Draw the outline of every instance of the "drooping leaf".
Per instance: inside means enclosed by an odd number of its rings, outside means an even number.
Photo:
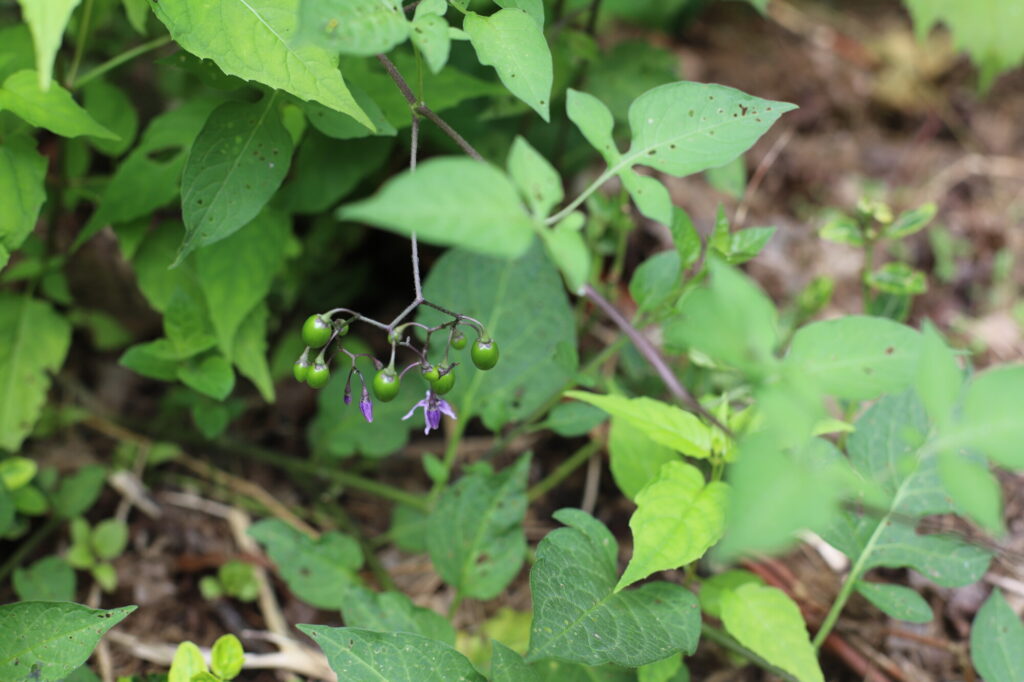
[[[31,30],[35,47],[36,67],[40,91],[47,91],[51,83],[54,60],[60,47],[65,29],[72,13],[82,0],[55,0],[44,4],[27,0],[19,0],[23,18]]]
[[[346,626],[386,632],[405,632],[424,636],[454,646],[456,641],[455,631],[447,619],[432,610],[414,605],[410,598],[403,593],[392,591],[376,593],[358,584],[354,584],[349,587],[343,602],[342,612]]]
[[[858,592],[890,617],[909,622],[921,623],[930,622],[934,617],[930,605],[916,590],[900,585],[862,581],[858,581],[856,588]]]
[[[361,181],[377,172],[387,159],[392,148],[392,140],[373,138],[354,140],[335,140],[311,130],[307,132],[297,153],[290,177],[274,198],[274,205],[293,213],[318,214],[333,208],[337,202],[355,190]]]
[[[231,392],[234,386],[235,376],[230,361],[218,354],[210,354],[200,358],[193,359],[178,367],[177,372],[178,379],[191,388],[216,400],[224,400]]]
[[[62,680],[86,661],[103,635],[138,607],[130,606],[109,610],[96,610],[74,603],[25,601],[0,606],[0,679],[15,680]]]
[[[500,363],[489,371],[478,371],[465,356],[452,358],[462,362],[456,369],[459,377],[448,399],[455,406],[460,421],[479,414],[488,428],[496,430],[508,422],[525,418],[566,387],[577,369],[575,329],[568,300],[559,276],[538,244],[517,260],[494,259],[463,251],[450,251],[435,262],[424,285],[425,297],[449,309],[456,310],[480,320],[500,348]],[[435,324],[445,318],[433,311],[423,311],[420,322]]]
[[[994,590],[978,612],[972,625],[971,634],[971,660],[986,682],[1012,682],[1024,677],[1024,624],[1006,602],[999,590]]]
[[[48,373],[56,372],[62,365],[71,342],[71,325],[46,302],[28,297],[6,293],[0,295],[0,449],[17,452],[38,418],[50,384]]]
[[[652,311],[669,302],[674,292],[678,297],[678,290],[682,282],[682,270],[679,252],[674,249],[657,253],[647,259],[636,268],[629,284],[629,290],[640,311]]]
[[[954,355],[940,334],[929,321],[923,328],[919,363],[914,386],[931,420],[941,427],[947,426],[952,414],[952,410],[960,391],[964,378]]]
[[[638,492],[657,476],[663,464],[681,459],[675,450],[652,439],[641,429],[628,420],[621,417],[613,417],[608,437],[608,447],[610,469],[617,486],[628,499],[633,500]]]
[[[265,305],[257,305],[241,322],[234,339],[234,344],[232,356],[238,372],[250,380],[257,388],[265,401],[274,403],[275,397],[274,383],[269,364],[268,356],[267,328],[270,312]]]
[[[569,391],[564,395],[595,405],[614,417],[622,419],[639,429],[648,437],[655,442],[687,455],[698,458],[707,458],[710,453],[710,431],[696,416],[679,408],[657,400],[644,397],[634,398],[612,395],[602,395],[581,391]]]
[[[728,490],[728,485],[718,481],[707,483],[699,469],[683,461],[664,463],[657,477],[638,493],[635,500],[638,507],[629,521],[634,540],[633,556],[615,588],[615,592],[658,571],[678,568],[699,559],[721,536],[724,529]]]
[[[295,45],[293,41],[298,27],[298,0],[235,0],[221,4],[215,13],[207,11],[203,0],[161,0],[152,4],[153,12],[167,27],[175,41],[185,49],[199,57],[212,59],[225,74],[259,82],[276,89],[284,90],[304,100],[312,100],[349,115],[372,130],[373,124],[354,100],[337,67],[336,54],[315,44]]]
[[[650,582],[637,589],[614,592],[618,544],[606,527],[581,510],[564,509],[555,513],[555,518],[568,526],[549,533],[540,543],[531,576],[534,615],[528,660],[552,659],[595,665],[607,663],[636,667],[657,661],[677,652],[692,653],[696,648],[700,630],[700,617],[696,596],[681,586],[664,582]]]
[[[562,273],[567,289],[578,295],[582,295],[583,286],[587,281],[590,274],[590,250],[582,234],[583,216],[578,212],[573,212],[550,230],[544,230],[540,233],[547,253]]]
[[[65,559],[57,556],[46,556],[26,568],[16,568],[12,577],[12,585],[19,599],[25,601],[73,601],[75,594],[75,584],[76,580],[74,571]]]
[[[554,206],[558,204],[564,196],[561,179],[554,167],[521,136],[517,136],[513,142],[507,162],[509,175],[516,184],[521,194],[531,208],[535,217],[539,219],[545,218]]]
[[[474,12],[467,12],[463,26],[470,39],[481,64],[494,67],[506,88],[538,113],[544,121],[549,121],[550,102],[553,79],[553,64],[550,50],[541,28],[527,12],[518,8],[504,8],[486,18]]]
[[[24,134],[6,135],[0,146],[0,270],[5,266],[14,250],[18,249],[34,228],[46,195],[44,183],[48,163],[46,158],[36,152],[33,140]]]
[[[443,69],[448,60],[451,46],[450,28],[443,16],[435,14],[421,14],[417,12],[410,29],[410,38],[415,47],[423,56],[431,72],[437,74]]]
[[[756,574],[743,570],[734,569],[713,576],[701,582],[699,596],[701,607],[703,611],[714,618],[721,619],[722,597],[727,592],[733,591],[740,586],[748,583],[763,584],[763,580]]]
[[[978,523],[989,532],[998,536],[1004,533],[1002,488],[998,477],[982,462],[974,461],[960,453],[952,451],[942,451],[938,457],[938,469],[944,487],[960,511]]]
[[[299,39],[311,42],[332,52],[367,57],[387,52],[407,39],[410,25],[405,18],[401,3],[396,0],[376,0],[369,2],[362,0],[301,0],[299,7]]]
[[[372,197],[340,208],[336,215],[341,219],[359,221],[406,235],[416,232],[421,240],[437,244],[455,246],[485,254],[513,258],[522,255],[532,242],[534,225],[521,203],[514,186],[505,174],[493,166],[462,157],[432,159],[390,180]]]
[[[42,127],[64,137],[73,137],[88,135],[106,139],[117,140],[118,136],[97,122],[80,106],[73,100],[69,92],[57,84],[51,83],[48,91],[41,90],[37,73],[33,70],[24,70],[13,74],[6,79],[0,89],[0,110],[9,110],[33,126]]]
[[[119,156],[129,149],[135,140],[139,124],[138,113],[133,103],[124,91],[102,79],[96,79],[85,86],[82,90],[85,109],[96,121],[107,128],[120,138],[116,140],[99,137],[89,137],[89,144],[102,153],[112,156]]]
[[[526,509],[526,487],[530,456],[524,455],[512,466],[494,474],[472,473],[464,476],[441,495],[428,523],[427,544],[431,559],[439,575],[466,597],[484,600],[496,597],[518,573],[526,555],[526,539],[522,524]]]
[[[298,625],[299,629],[311,637],[324,652],[331,667],[341,680],[353,682],[457,682],[487,682],[465,657],[449,645],[423,636],[400,632],[377,632],[356,628],[333,628],[321,625]]]
[[[824,677],[798,606],[783,592],[777,588],[751,583],[747,583],[724,593],[721,598],[721,616],[726,630],[740,643],[772,664],[792,674],[801,682],[824,682]]]
[[[272,95],[258,103],[228,102],[213,111],[193,145],[182,176],[182,214],[187,233],[175,263],[180,263],[192,250],[225,239],[255,218],[279,187],[289,168],[292,151],[291,138],[282,124]]]
[[[358,542],[349,536],[338,532],[327,532],[315,541],[277,518],[269,518],[256,523],[248,529],[249,535],[262,544],[292,591],[300,599],[315,607],[325,609],[341,609],[344,605],[344,600],[350,586],[360,583],[355,572],[363,565],[363,555]]]

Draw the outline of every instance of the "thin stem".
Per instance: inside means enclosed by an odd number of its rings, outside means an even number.
[[[81,87],[111,70],[145,53],[159,48],[171,42],[172,38],[168,34],[137,46],[115,56],[90,70],[75,82],[75,87]]]
[[[799,680],[790,674],[776,667],[738,642],[726,633],[706,623],[702,623],[702,635],[706,638],[715,642],[721,646],[738,655],[749,660],[758,666],[789,682],[799,682]]]
[[[88,37],[94,0],[85,0],[79,25],[78,39],[76,43],[73,59],[65,79],[66,86],[70,89],[74,86],[76,76],[88,41]]]
[[[397,68],[385,54],[378,54],[377,59],[382,64],[389,75],[396,84],[403,96],[411,107],[415,107],[418,104],[418,100],[408,84]]]
[[[546,494],[550,490],[561,483],[577,469],[589,460],[601,446],[600,442],[591,441],[580,448],[564,461],[543,479],[528,490],[528,500],[532,502]]]
[[[437,114],[424,104],[420,104],[415,107],[415,111],[431,120],[436,125],[447,135],[469,156],[475,160],[480,161],[484,160],[481,154],[467,141],[445,121]]]
[[[578,207],[595,191],[608,180],[615,175],[619,166],[607,168],[602,174],[585,189],[576,198],[560,211],[544,220],[547,225],[555,225],[571,213]]]

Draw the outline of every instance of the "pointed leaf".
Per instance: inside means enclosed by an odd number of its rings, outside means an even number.
[[[517,136],[513,142],[507,162],[509,174],[518,187],[521,194],[531,208],[535,217],[542,219],[548,216],[552,210],[564,197],[561,179],[554,167],[523,137]]]
[[[392,591],[376,593],[358,584],[349,585],[342,604],[342,615],[347,626],[386,632],[391,631],[403,632],[420,635],[443,642],[451,646],[455,646],[456,636],[453,627],[444,617],[427,608],[415,606],[409,597],[402,593]]]
[[[692,457],[705,458],[710,455],[710,431],[696,416],[679,408],[660,401],[645,397],[629,399],[623,396],[597,394],[581,391],[567,391],[565,396],[590,403],[604,410],[614,417],[623,419],[642,431],[652,440]]]
[[[390,0],[301,0],[299,8],[299,40],[310,42],[332,52],[357,56],[370,57],[387,52],[407,39],[410,25],[406,20],[400,2]]]
[[[493,640],[491,682],[539,682],[539,677],[526,663],[520,655],[497,640]]]
[[[448,61],[451,46],[450,27],[444,18],[435,14],[427,14],[415,17],[409,34],[412,42],[422,55],[430,71],[435,74],[439,73]]]
[[[930,622],[934,616],[931,608],[927,601],[915,590],[901,585],[858,581],[856,588],[858,592],[890,617],[908,622],[923,623]]]
[[[943,444],[949,447],[964,447],[975,448],[1005,467],[1013,469],[1024,469],[1024,452],[1019,445],[1024,439],[1024,425],[1019,408],[1024,402],[1024,365],[1012,365],[988,370],[975,376],[967,386],[962,417],[944,436]]]
[[[986,682],[1013,682],[1024,678],[1024,625],[1021,620],[1009,606],[999,590],[994,590],[976,615],[971,631],[971,660]]]
[[[674,461],[679,461],[680,457],[675,450],[653,440],[642,430],[628,420],[621,417],[613,417],[609,431],[607,448],[609,455],[611,473],[619,489],[628,499],[633,500],[638,492],[658,475],[663,464]]]
[[[193,389],[216,400],[224,400],[231,392],[234,386],[235,378],[230,362],[221,355],[214,354],[206,356],[201,360],[194,360],[178,368],[177,375],[182,382]]]
[[[6,79],[0,89],[0,111],[9,110],[31,125],[44,128],[64,137],[73,137],[88,135],[105,139],[118,140],[118,136],[97,122],[80,106],[73,100],[69,92],[60,86],[52,83],[47,91],[41,91],[36,71],[32,70],[24,70],[13,74]]]
[[[22,134],[4,135],[0,150],[0,270],[6,265],[11,254],[20,246],[35,227],[42,205],[46,198],[44,182],[48,163],[46,158],[36,152],[34,141],[28,136]]]
[[[32,33],[35,50],[39,87],[44,92],[48,90],[51,83],[54,60],[62,42],[63,34],[72,13],[82,0],[52,0],[46,3],[35,2],[31,0],[18,0],[21,6],[23,19],[28,25]]]

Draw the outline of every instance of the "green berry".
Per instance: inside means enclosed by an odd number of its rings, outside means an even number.
[[[293,364],[293,374],[295,379],[300,382],[305,382],[308,376],[311,365],[306,355],[304,354]]]
[[[428,365],[427,367],[422,370],[422,376],[428,383],[432,384],[440,378],[440,372],[437,366]]]
[[[471,350],[471,358],[475,366],[482,370],[488,370],[494,367],[498,363],[499,355],[499,351],[497,343],[490,339],[477,339],[474,344]]]
[[[373,389],[374,393],[379,400],[383,402],[388,402],[394,399],[399,392],[400,386],[400,379],[393,369],[386,368],[379,371],[373,378]]]
[[[315,362],[308,370],[306,377],[306,382],[311,388],[318,389],[323,388],[328,382],[330,378],[330,372],[327,365],[321,362]]]
[[[302,327],[302,338],[304,343],[312,348],[320,348],[327,344],[332,335],[332,325],[328,319],[318,314],[314,314],[307,318]]]
[[[465,348],[467,344],[467,339],[465,335],[460,331],[456,330],[453,335],[450,342],[451,347],[457,350],[461,350]]]
[[[443,395],[449,392],[453,387],[455,383],[455,374],[453,368],[448,368],[447,373],[441,374],[437,380],[431,382],[431,386],[435,393],[439,395]]]

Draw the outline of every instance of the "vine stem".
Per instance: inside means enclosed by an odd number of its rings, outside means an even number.
[[[85,0],[85,2],[80,19],[78,37],[72,61],[65,79],[66,86],[70,89],[74,86],[75,80],[84,52],[88,39],[94,0]]]
[[[137,46],[117,55],[88,71],[74,83],[74,87],[81,87],[111,70],[145,53],[159,48],[171,42],[172,38],[168,34]]]
[[[588,461],[601,446],[600,442],[592,441],[581,447],[543,479],[529,489],[527,495],[528,500],[532,502],[546,494],[550,490],[562,482],[581,466]]]

